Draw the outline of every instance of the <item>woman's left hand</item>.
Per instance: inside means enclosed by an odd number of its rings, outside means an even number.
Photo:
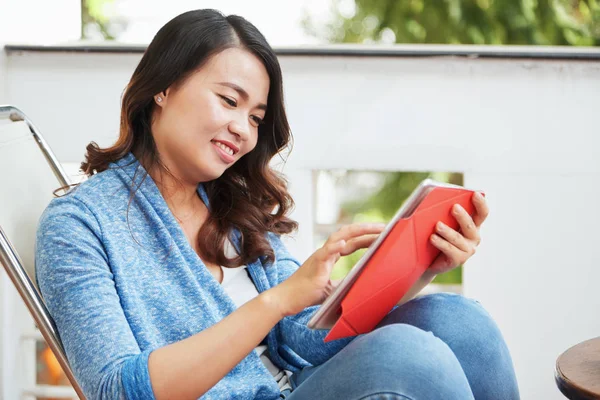
[[[479,232],[481,225],[488,216],[489,211],[485,197],[478,192],[472,196],[472,201],[476,212],[472,219],[464,208],[457,204],[452,208],[452,213],[459,224],[461,232],[455,230],[440,222],[436,226],[436,232],[431,236],[430,240],[433,245],[442,251],[429,268],[430,271],[437,274],[449,271],[466,262],[474,253],[481,240]]]

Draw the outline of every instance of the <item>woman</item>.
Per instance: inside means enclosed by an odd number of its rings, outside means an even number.
[[[286,216],[293,203],[283,178],[268,167],[271,158],[286,148],[291,138],[284,108],[281,71],[275,55],[259,31],[242,17],[222,15],[210,9],[184,13],[166,24],[153,39],[133,75],[122,99],[120,137],[112,147],[103,149],[91,143],[82,168],[91,178],[66,195],[53,200],[40,220],[36,256],[38,285],[54,318],[72,368],[86,395],[92,399],[193,399],[197,398],[286,399],[516,399],[518,392],[510,356],[500,333],[488,314],[476,302],[451,294],[407,298],[372,333],[324,344],[325,331],[307,329],[306,322],[331,289],[330,272],[338,258],[370,245],[384,227],[376,224],[351,225],[341,229],[301,265],[286,250],[279,237],[294,230],[297,224]],[[473,220],[460,208],[455,214],[464,235],[442,226],[431,242],[443,252],[417,285],[419,290],[437,273],[454,268],[472,255],[479,240],[478,228],[487,216],[487,207],[482,196],[473,197],[478,213]]]

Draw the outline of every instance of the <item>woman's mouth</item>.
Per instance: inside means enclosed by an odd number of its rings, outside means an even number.
[[[230,147],[221,142],[212,140],[211,142],[215,149],[217,153],[224,162],[228,164],[232,163],[235,159],[233,155],[237,152],[236,151]]]

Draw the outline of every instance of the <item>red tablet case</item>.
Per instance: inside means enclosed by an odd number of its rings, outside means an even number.
[[[429,192],[410,216],[399,220],[363,268],[359,276],[341,302],[341,315],[325,338],[325,342],[359,334],[370,332],[400,300],[431,264],[440,252],[430,241],[430,237],[435,231],[436,222],[441,221],[455,230],[459,228],[458,223],[451,213],[454,204],[459,204],[472,216],[475,211],[472,201],[473,191],[461,188],[435,187]]]

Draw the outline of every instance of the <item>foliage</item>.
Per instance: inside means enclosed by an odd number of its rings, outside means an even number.
[[[330,23],[318,25],[307,15],[304,20],[305,31],[332,43],[366,43],[377,42],[454,44],[566,45],[595,46],[600,45],[600,0],[402,0],[332,0],[333,17]]]

